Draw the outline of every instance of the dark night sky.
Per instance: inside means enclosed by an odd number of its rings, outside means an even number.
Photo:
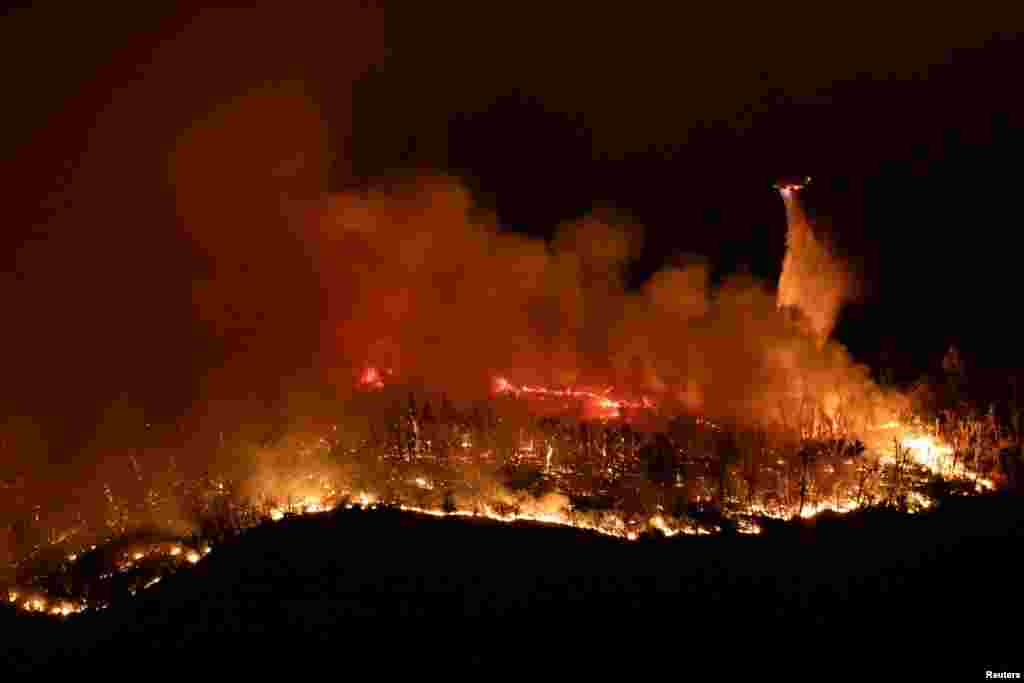
[[[511,5],[504,13],[464,8],[449,13],[425,2],[418,12],[350,10],[292,15],[270,11],[18,10],[0,20],[5,95],[0,141],[5,203],[0,259],[3,272],[5,408],[89,426],[104,403],[123,391],[145,397],[158,415],[189,403],[205,370],[225,354],[196,328],[188,287],[203,260],[181,234],[166,179],[166,157],[179,133],[227,98],[269,81],[300,81],[319,104],[329,128],[333,186],[418,169],[441,169],[462,177],[505,226],[541,235],[596,205],[614,205],[647,226],[646,247],[633,275],[637,281],[679,254],[702,253],[724,272],[744,265],[765,278],[777,278],[783,252],[784,210],[770,183],[780,174],[812,174],[816,181],[805,197],[817,221],[861,272],[867,292],[841,319],[838,336],[860,358],[874,364],[884,350],[907,379],[929,368],[954,340],[981,366],[1014,366],[1019,266],[1017,187],[1024,107],[1017,74],[1024,52],[1015,32],[1020,17],[891,9],[833,17],[827,4],[807,13],[768,2],[752,14],[738,8],[617,16]],[[271,378],[279,370],[270,361],[260,364]]]
[[[544,228],[605,201],[633,213],[647,228],[647,247],[636,277],[658,268],[673,251],[704,254],[725,271],[742,265],[773,281],[779,273],[784,245],[784,211],[770,183],[779,174],[811,174],[817,180],[804,196],[819,225],[861,273],[866,296],[842,318],[837,335],[863,360],[875,363],[884,351],[906,380],[936,363],[951,342],[959,342],[977,365],[1017,365],[1011,323],[1015,313],[1017,237],[1009,226],[1017,212],[1015,159],[1020,156],[1022,96],[1014,85],[1024,52],[1015,32],[1021,17],[900,8],[831,17],[827,6],[794,11],[769,3],[737,20],[725,9],[625,16],[553,11],[542,16],[512,11],[466,30],[468,18],[435,31],[420,31],[430,18],[403,24],[390,59],[360,84],[365,102],[401,103],[356,109],[391,133],[383,161],[377,135],[367,138],[366,166],[375,170],[411,159],[429,167],[440,162],[464,175],[508,224],[544,234]]]

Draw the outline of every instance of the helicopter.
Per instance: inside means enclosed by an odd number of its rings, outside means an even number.
[[[805,188],[811,181],[811,176],[784,176],[775,183],[774,187],[780,191],[789,192],[799,191]]]

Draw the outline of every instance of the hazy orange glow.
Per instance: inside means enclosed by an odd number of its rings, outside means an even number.
[[[247,442],[246,459],[225,448],[229,468],[245,461],[235,474],[204,484],[215,503],[259,499],[237,529],[330,510],[394,506],[405,512],[441,517],[478,517],[504,523],[528,522],[571,527],[632,541],[651,531],[670,537],[717,533],[721,527],[697,522],[686,507],[669,516],[666,501],[710,503],[742,533],[759,534],[765,518],[812,518],[826,511],[848,513],[870,502],[834,476],[839,468],[856,463],[838,450],[826,455],[816,482],[801,446],[874,438],[858,466],[877,472],[895,463],[896,443],[910,454],[915,484],[930,476],[973,480],[981,490],[995,485],[960,461],[954,469],[953,448],[925,429],[888,417],[906,414],[907,398],[882,391],[829,335],[850,286],[846,271],[814,233],[796,198],[797,185],[782,186],[789,220],[786,255],[777,293],[741,279],[711,290],[709,267],[695,266],[658,274],[639,296],[626,292],[613,276],[630,252],[629,238],[617,228],[589,220],[562,227],[551,251],[543,244],[481,228],[469,218],[470,200],[464,188],[436,179],[404,190],[397,198],[384,193],[332,197],[309,240],[325,290],[334,292],[324,330],[349,396],[373,405],[373,393],[415,368],[410,384],[483,388],[489,377],[492,395],[581,406],[583,421],[621,419],[638,410],[648,416],[678,397],[692,417],[692,443],[671,442],[672,457],[687,452],[686,464],[704,466],[699,483],[646,476],[643,440],[666,429],[648,430],[614,454],[608,444],[564,445],[572,439],[542,438],[525,417],[501,435],[501,449],[516,468],[524,462],[551,494],[514,492],[480,464],[493,465],[499,449],[485,431],[491,417],[447,419],[442,437],[435,417],[431,433],[411,398],[400,420],[359,414],[351,434],[311,429],[267,446]],[[713,472],[710,463],[731,437],[743,431],[782,434],[777,444],[746,449],[761,459],[751,473]],[[168,544],[131,548],[114,562],[116,572],[146,571],[151,559],[176,558],[181,566],[197,565],[212,548]],[[8,592],[8,601],[27,610],[63,615],[86,608],[20,589]],[[877,487],[891,501],[902,495],[912,513],[929,508],[933,502],[916,490],[885,482]],[[619,485],[641,505],[605,505],[597,511],[580,502],[608,496]],[[755,500],[757,477],[770,468],[776,491]],[[725,480],[748,481],[749,497],[728,490]],[[219,291],[200,295],[217,319]],[[453,471],[475,480],[454,494]],[[608,382],[579,386],[578,377],[600,377]],[[130,590],[154,587],[160,579],[151,577]],[[517,385],[515,374],[546,382]],[[798,326],[778,309],[797,310]],[[492,402],[523,414],[512,400]],[[466,311],[477,315],[467,335]],[[573,470],[581,454],[594,459]],[[445,297],[463,297],[457,307]],[[438,282],[452,291],[439,295]]]
[[[659,512],[626,524],[618,514],[604,515],[599,522],[572,511],[563,496],[557,505],[526,501],[525,507],[503,511],[482,500],[471,509],[445,510],[401,503],[396,506],[401,511],[435,517],[481,518],[503,523],[526,522],[571,527],[629,541],[637,540],[645,528],[653,529],[667,537],[713,534],[721,530],[672,519]],[[907,449],[915,464],[931,473],[948,478],[971,478],[970,471],[952,472],[949,461],[953,449],[933,436],[891,420],[878,425],[877,430],[896,432],[898,444]],[[825,511],[843,514],[858,509],[858,502],[850,496],[806,502],[800,510],[794,502],[788,507],[767,507],[761,504],[749,505],[748,515],[737,517],[737,531],[746,534],[761,534],[761,528],[757,520],[762,517],[789,519],[799,514],[801,518],[810,519]],[[587,390],[569,389],[553,389],[537,386],[515,386],[503,378],[495,378],[494,387],[496,392],[579,399],[614,405],[646,406],[646,401],[628,401],[610,397],[610,390],[603,394]],[[52,600],[36,591],[10,589],[7,594],[8,601],[27,611],[63,616],[83,611],[88,605],[66,600]],[[213,550],[208,544],[196,549],[184,548],[179,544],[160,544],[131,550],[117,566],[122,572],[132,569],[136,562],[149,556],[181,557],[189,565],[194,565]],[[319,493],[303,496],[288,506],[272,508],[269,512],[271,521],[279,521],[287,513],[302,515],[329,512],[339,507],[338,491],[332,488]],[[360,507],[371,510],[378,507],[379,495],[368,491],[341,492],[346,500],[345,509]],[[926,510],[932,506],[932,501],[919,492],[911,490],[908,494],[909,512]],[[434,490],[433,482],[420,475],[409,482],[426,491]],[[990,480],[974,475],[979,489],[991,489],[994,485]],[[147,590],[159,583],[160,577],[152,577],[140,587]],[[879,455],[882,464],[895,462],[891,455]],[[718,429],[717,425],[705,421],[707,429]],[[92,605],[99,610],[104,605]]]

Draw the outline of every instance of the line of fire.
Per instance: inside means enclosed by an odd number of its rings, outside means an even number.
[[[7,601],[19,609],[62,617],[106,607],[156,585],[169,574],[198,564],[220,545],[252,528],[296,516],[358,509],[475,518],[495,523],[565,525],[628,541],[713,534],[759,534],[769,525],[886,506],[912,514],[925,512],[950,495],[978,495],[1019,485],[1021,410],[978,412],[955,402],[929,414],[918,405],[865,427],[848,416],[840,390],[823,401],[797,401],[787,420],[772,424],[745,424],[695,412],[667,396],[637,395],[615,387],[520,384],[516,377],[494,374],[489,399],[468,407],[454,405],[442,392],[412,391],[394,370],[367,365],[352,380],[357,389],[352,405],[366,417],[360,430],[336,423],[308,433],[289,434],[253,445],[250,454],[259,467],[243,477],[212,470],[197,478],[184,475],[171,457],[159,467],[130,458],[130,485],[103,486],[103,519],[90,518],[64,501],[24,501],[31,510],[7,527]],[[811,335],[828,336],[836,306],[802,298],[809,272],[803,272],[799,251],[818,248],[795,199],[809,179],[780,181],[790,220],[787,258],[779,288],[779,308]],[[961,368],[953,349],[944,368],[952,386]],[[25,483],[13,478],[4,482],[5,494],[16,495]]]

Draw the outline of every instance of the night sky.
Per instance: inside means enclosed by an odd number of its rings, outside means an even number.
[[[784,247],[784,212],[771,184],[778,174],[810,174],[816,179],[804,197],[819,226],[861,274],[865,298],[847,310],[837,335],[864,361],[875,363],[884,350],[900,376],[908,379],[927,368],[954,341],[983,365],[1015,364],[1010,323],[1015,307],[1016,236],[1008,228],[1016,211],[1014,158],[1021,154],[1021,98],[1015,74],[1023,53],[1015,33],[1020,17],[924,13],[908,8],[829,17],[827,8],[793,12],[769,3],[738,24],[724,11],[688,10],[673,14],[622,16],[564,13],[558,16],[502,15],[473,32],[457,21],[434,33],[406,23],[391,59],[362,84],[368,99],[409,104],[380,108],[404,112],[415,106],[417,116],[376,119],[378,107],[366,107],[367,116],[396,132],[390,161],[366,161],[373,170],[412,158],[428,166],[441,162],[469,178],[509,225],[537,231],[604,201],[630,212],[647,228],[647,248],[635,275],[640,279],[680,251],[704,254],[725,271],[745,266],[764,278],[777,279]]]
[[[1022,147],[1019,17],[891,9],[832,17],[826,4],[807,12],[768,2],[753,14],[739,8],[625,16],[509,5],[502,13],[468,5],[448,12],[431,4],[403,13],[366,8],[329,12],[102,10],[14,10],[0,21],[0,54],[5,86],[0,143],[5,206],[0,252],[4,412],[32,414],[63,432],[70,449],[84,438],[106,405],[122,394],[137,397],[156,420],[175,415],[200,391],[206,371],[232,352],[230,341],[214,340],[196,320],[190,285],[210,266],[184,231],[168,182],[167,159],[185,131],[237,96],[284,82],[301,89],[318,104],[327,132],[323,158],[330,190],[417,171],[446,172],[462,179],[505,228],[549,237],[558,223],[604,206],[630,215],[647,229],[643,252],[630,273],[635,285],[661,266],[698,254],[710,260],[721,274],[744,268],[772,282],[778,277],[784,249],[785,213],[772,184],[778,175],[810,174],[815,180],[803,196],[818,227],[859,272],[864,295],[842,315],[836,336],[863,362],[892,364],[905,380],[935,367],[949,343],[959,343],[976,367],[1015,368],[1020,269],[1017,188]],[[304,355],[300,328],[316,317],[317,301],[283,306],[264,322],[267,351],[253,350],[254,390],[273,396],[278,376],[304,371],[278,359]],[[209,172],[239,206],[238,243],[258,242],[282,258],[282,280],[303,280],[302,265],[261,226],[260,180],[229,164]],[[295,123],[272,112],[250,130],[230,132],[240,153]]]

